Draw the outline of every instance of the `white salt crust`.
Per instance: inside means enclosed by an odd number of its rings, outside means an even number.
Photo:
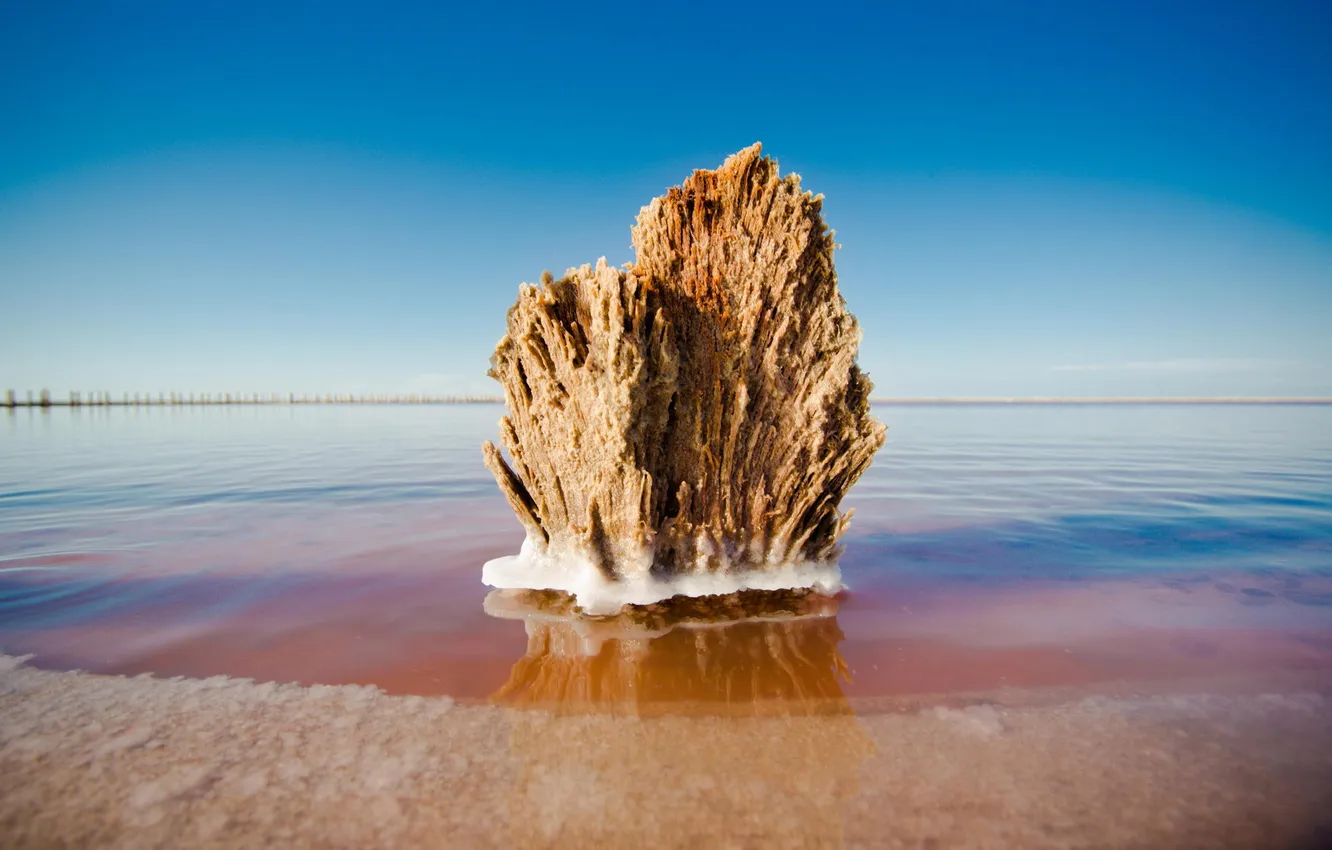
[[[694,597],[729,594],[744,590],[775,590],[808,589],[830,595],[844,589],[838,564],[815,563],[773,564],[761,570],[733,570],[680,575],[665,581],[653,576],[646,569],[634,570],[627,578],[611,581],[585,556],[576,552],[539,551],[529,540],[525,540],[519,553],[485,562],[482,573],[483,584],[502,589],[559,590],[571,594],[585,613],[596,615],[616,613],[625,605],[648,605],[679,595]]]
[[[128,678],[33,669],[0,654],[0,846],[13,847],[185,848],[207,850],[265,847],[461,847],[482,850],[553,846],[695,850],[709,846],[786,848],[983,847],[999,850],[1058,850],[1070,847],[1215,848],[1325,847],[1332,782],[1332,709],[1324,670],[1260,674],[1241,695],[1178,690],[1183,682],[1125,683],[1110,694],[1009,688],[966,698],[971,707],[940,710],[919,695],[850,704],[856,714],[804,716],[686,716],[651,718],[456,705],[445,697],[390,696],[370,687],[280,685],[217,677],[208,680]]]

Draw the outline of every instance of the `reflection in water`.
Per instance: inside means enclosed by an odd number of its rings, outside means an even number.
[[[561,598],[534,592],[496,591],[486,599],[486,610],[494,616],[525,620],[529,647],[492,701],[532,710],[517,715],[511,729],[511,751],[522,765],[511,797],[510,837],[515,846],[633,845],[653,841],[663,823],[678,829],[697,823],[697,846],[712,846],[711,826],[722,819],[754,846],[788,846],[797,835],[800,846],[841,847],[844,803],[858,791],[861,763],[875,753],[874,744],[853,714],[840,686],[848,670],[837,649],[842,638],[834,599],[804,594],[765,595],[743,599],[719,621],[695,601],[638,609],[620,617],[591,619],[573,614]],[[662,794],[663,787],[685,790],[684,794]]]
[[[493,616],[524,620],[528,638],[527,654],[513,666],[508,682],[492,697],[493,702],[573,713],[770,715],[842,714],[851,712],[839,683],[850,679],[847,666],[837,649],[844,636],[836,621],[836,599],[815,594],[746,592],[729,598],[725,608],[679,597],[670,603],[638,608],[612,618],[588,618],[570,611],[567,597],[546,592],[494,591],[484,605]]]

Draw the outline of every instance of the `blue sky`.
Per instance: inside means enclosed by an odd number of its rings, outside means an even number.
[[[603,256],[618,264],[631,258],[628,231],[640,206],[687,175],[756,140],[825,198],[843,291],[866,332],[861,358],[884,396],[1332,395],[1332,50],[1332,7],[1320,2],[952,2],[893,5],[497,4],[74,2],[0,2],[0,386],[89,391],[494,392],[483,372],[519,283]]]

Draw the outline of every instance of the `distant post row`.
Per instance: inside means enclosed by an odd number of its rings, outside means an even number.
[[[488,404],[505,402],[502,396],[435,396],[416,394],[407,395],[208,393],[122,393],[118,398],[107,392],[89,392],[71,391],[66,398],[53,398],[49,390],[28,391],[21,397],[11,388],[0,401],[0,408],[100,407],[123,406],[257,405],[402,404]],[[1151,397],[1116,398],[1059,397],[1052,398],[870,398],[871,403],[902,405],[1075,405],[1098,404],[1205,404],[1240,405],[1253,404],[1332,405],[1332,397],[1231,397],[1175,398]]]
[[[209,393],[122,393],[118,398],[107,392],[89,392],[71,391],[66,398],[53,398],[49,390],[44,389],[36,393],[28,390],[22,398],[14,389],[6,390],[1,406],[9,408],[28,407],[137,406],[238,405],[353,404],[433,404],[494,403],[503,401],[502,397],[484,396],[433,396],[417,394],[405,395],[309,394]]]

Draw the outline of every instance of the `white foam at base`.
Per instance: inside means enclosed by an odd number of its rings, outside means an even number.
[[[588,614],[612,614],[626,605],[648,605],[679,595],[694,597],[729,594],[744,590],[772,590],[809,589],[831,595],[844,589],[838,564],[808,563],[772,564],[760,570],[750,569],[682,574],[663,581],[644,570],[636,570],[628,577],[611,582],[588,558],[578,553],[539,551],[526,539],[519,554],[491,560],[483,564],[482,583],[501,589],[561,590],[575,597],[579,606]]]

